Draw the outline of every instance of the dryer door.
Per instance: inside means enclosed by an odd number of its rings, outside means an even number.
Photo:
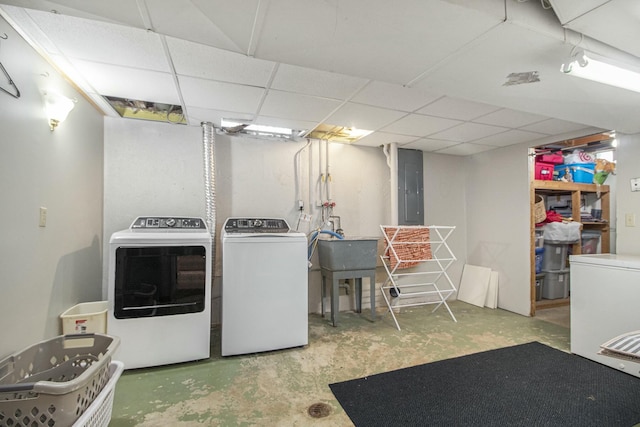
[[[155,246],[153,247],[120,247],[116,249],[114,317],[120,319],[174,315],[201,312],[205,309],[206,267],[206,250],[204,246]]]

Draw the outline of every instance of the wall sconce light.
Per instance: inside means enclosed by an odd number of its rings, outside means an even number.
[[[640,74],[638,73],[609,63],[594,59],[591,54],[587,55],[583,50],[577,50],[579,51],[561,66],[561,72],[565,74],[582,78],[629,90],[637,92],[640,92]]]
[[[62,122],[66,119],[68,115],[74,107],[76,101],[68,98],[54,91],[45,91],[43,94],[45,105],[45,109],[51,131],[52,131]]]

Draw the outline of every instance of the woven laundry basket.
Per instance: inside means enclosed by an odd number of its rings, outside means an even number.
[[[546,212],[545,208],[544,199],[542,196],[536,194],[535,197],[534,213],[535,221],[536,224],[543,222],[546,218]]]

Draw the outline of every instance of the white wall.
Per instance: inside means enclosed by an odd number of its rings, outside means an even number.
[[[206,217],[203,173],[202,128],[141,121],[112,119],[106,118],[105,123],[105,201],[104,252],[108,253],[108,241],[113,232],[128,227],[135,217],[141,215],[181,215]],[[301,196],[305,203],[305,212],[314,216],[311,226],[316,227],[320,212],[315,206],[320,166],[319,155],[323,157],[322,168],[324,172],[325,149],[317,140],[305,149],[306,142],[265,141],[260,139],[215,135],[216,171],[217,257],[214,287],[213,321],[217,323],[219,312],[221,242],[219,230],[226,218],[233,216],[264,216],[285,217],[295,229],[299,215],[294,174],[294,156],[300,151],[300,182]],[[333,199],[336,203],[334,214],[341,217],[341,225],[348,236],[380,236],[379,225],[389,221],[389,172],[382,149],[334,144],[330,144],[329,156]],[[316,311],[319,306],[319,273],[315,264],[310,274],[309,311]],[[309,232],[309,224],[302,223],[299,231]],[[106,258],[103,279],[106,285]]]
[[[137,216],[189,216],[206,218],[202,145],[202,128],[174,124],[106,117],[104,131],[104,239],[103,249],[105,256],[103,271],[103,281],[106,287],[107,273],[109,240],[113,232],[128,228]],[[102,292],[106,299],[106,288]]]
[[[7,34],[8,40],[0,40],[0,60],[22,93],[18,100],[0,91],[0,191],[3,207],[0,211],[0,263],[2,296],[0,300],[0,357],[61,333],[59,315],[65,310],[80,302],[99,300],[101,296],[101,272],[103,141],[103,117],[54,71],[1,17],[0,34]],[[68,97],[77,99],[76,107],[55,131],[50,132],[44,111],[41,90],[56,89]],[[47,207],[47,225],[43,228],[38,225],[40,207]],[[2,87],[11,89],[2,78]]]
[[[466,196],[467,224],[468,228],[467,242],[468,264],[488,267],[499,272],[499,307],[517,313],[528,316],[530,312],[530,213],[528,159],[528,145],[519,144],[467,157]]]
[[[467,241],[466,174],[467,159],[465,157],[424,153],[424,173],[425,209],[425,225],[457,226],[447,242],[457,259],[451,266],[447,272],[456,288],[458,287],[463,268],[467,258]]]
[[[640,134],[628,135],[617,134],[618,145],[617,152],[616,180],[617,186],[616,197],[617,201],[616,216],[616,227],[617,231],[616,252],[620,254],[640,254],[640,192],[631,192],[630,179],[640,177]],[[635,214],[636,222],[635,227],[625,227],[625,213]]]

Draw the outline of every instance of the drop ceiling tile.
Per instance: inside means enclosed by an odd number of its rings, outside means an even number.
[[[474,143],[485,145],[498,146],[500,147],[517,144],[525,142],[534,141],[546,137],[547,135],[539,133],[525,131],[517,129],[513,129],[508,131],[494,135],[489,136],[475,140]]]
[[[278,90],[316,96],[345,100],[349,99],[357,90],[367,83],[366,79],[348,76],[341,74],[284,64],[280,64],[274,79],[270,87]]]
[[[406,115],[406,113],[398,111],[369,106],[360,104],[346,103],[324,121],[327,123],[333,125],[369,130],[376,130]]]
[[[500,109],[491,113],[484,115],[473,120],[474,122],[492,125],[501,126],[512,128],[517,128],[546,120],[550,117],[509,109]]]
[[[415,137],[403,135],[382,132],[378,131],[371,134],[357,141],[354,145],[360,145],[365,146],[376,147],[396,142],[400,145],[405,144],[412,141],[416,139]]]
[[[420,137],[435,133],[462,123],[461,121],[422,115],[416,114],[410,114],[381,129],[386,132],[395,133]]]
[[[602,6],[602,4],[607,2],[607,0],[582,0],[578,2],[571,0],[550,0],[550,2],[553,7],[554,12],[558,17],[562,24],[564,24],[598,7]]]
[[[66,57],[151,70],[169,72],[170,68],[159,35],[142,29],[135,28],[103,22],[33,10],[28,12],[47,36]]]
[[[498,107],[486,104],[449,97],[443,97],[417,111],[419,113],[438,117],[442,117],[467,121],[471,120],[488,113],[495,111]]]
[[[402,145],[402,148],[416,149],[429,152],[439,150],[459,144],[455,142],[426,138],[422,138],[415,141]]]
[[[320,122],[339,106],[340,102],[335,100],[273,90],[269,90],[265,100],[259,112],[260,116],[267,116],[297,120]]]
[[[154,0],[145,2],[155,31],[181,39],[197,42],[239,53],[247,54],[250,41],[254,34],[252,31],[259,0],[244,0],[240,2],[201,0],[180,1],[170,0]]]
[[[175,68],[176,74],[219,81],[224,82],[266,87],[270,79],[276,64],[270,61],[262,60],[204,45],[174,38],[167,38],[167,42]]]
[[[168,73],[138,69],[79,60],[71,60],[74,67],[87,78],[89,85],[102,95],[154,102],[174,104],[180,104],[180,99],[172,75]]]
[[[27,2],[20,0],[6,2],[36,9],[39,9],[48,11],[55,10],[58,14],[120,23],[140,28],[145,28],[143,21],[136,3],[129,0],[111,0],[108,2],[96,1],[42,0],[31,0]]]
[[[377,81],[371,81],[367,86],[353,97],[351,101],[369,105],[393,109],[408,112],[412,112],[425,105],[438,99],[441,95],[431,94],[421,89],[406,87],[401,85]]]
[[[519,128],[522,130],[547,134],[547,135],[560,134],[587,128],[587,126],[577,123],[565,121],[557,119],[549,119],[533,124]]]
[[[254,114],[257,109],[265,91],[264,89],[254,87],[194,78],[192,77],[179,77],[179,81],[185,104],[189,107],[196,107],[250,114]]]
[[[429,135],[431,138],[440,139],[458,142],[467,142],[476,140],[483,137],[496,134],[507,131],[507,128],[493,126],[468,122],[466,122],[443,131]]]
[[[470,155],[476,154],[482,152],[491,150],[496,149],[496,147],[476,144],[470,143],[463,143],[446,148],[437,151],[438,154],[444,154],[465,156]]]
[[[257,44],[256,55],[280,62],[333,71],[353,76],[367,76],[377,80],[405,84],[504,20],[504,5],[497,1],[484,1],[482,10],[463,9],[459,1],[406,1],[401,3],[380,1],[373,3],[362,0],[345,2],[327,2],[291,0],[269,1],[269,8],[262,25],[262,35]]]

